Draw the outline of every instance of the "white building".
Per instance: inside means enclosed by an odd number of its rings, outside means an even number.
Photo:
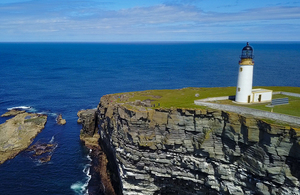
[[[242,49],[242,54],[240,57],[239,67],[239,71],[237,85],[235,100],[236,103],[242,103],[242,104],[262,102],[270,102],[272,99],[272,90],[262,89],[252,89],[253,79],[253,74],[254,60],[253,62],[254,54],[253,56],[254,51],[252,47],[250,46],[248,42],[247,41],[247,45]]]
[[[251,101],[252,103],[263,102],[270,102],[272,99],[272,90],[264,89],[258,88],[260,89],[253,89],[252,92],[252,97]]]

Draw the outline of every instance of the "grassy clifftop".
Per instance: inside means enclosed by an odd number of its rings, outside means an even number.
[[[162,90],[150,90],[144,91],[123,93],[115,94],[115,98],[118,103],[123,103],[134,102],[138,100],[144,101],[148,100],[153,108],[169,108],[173,107],[182,108],[199,108],[201,107],[194,104],[194,100],[207,98],[210,97],[231,96],[235,95],[236,87],[217,87],[215,88],[188,88],[178,89],[168,90],[170,89]],[[273,112],[292,115],[296,116],[300,116],[300,98],[293,97],[289,97],[289,104],[276,106],[273,108]],[[264,88],[269,89],[275,91],[282,91],[296,93],[300,93],[300,87],[281,87],[273,86],[271,87],[254,87],[257,88]],[[265,107],[266,103],[264,104],[238,105],[267,111],[271,111],[271,108]],[[231,101],[226,102],[220,102],[218,103],[232,104]],[[282,96],[277,94],[274,98],[279,98]],[[196,93],[198,95],[196,98]]]
[[[155,103],[155,107],[171,108],[172,107],[195,108],[198,106],[194,105],[194,100],[201,99],[209,97],[213,97],[233,95],[235,94],[235,87],[228,87],[224,88],[187,88],[179,89],[151,90],[125,93],[115,94],[120,97],[117,101],[121,103],[132,102],[139,100],[143,101],[146,100],[150,100],[153,106]],[[126,98],[122,98],[125,94],[129,96]],[[200,94],[197,98],[195,94]]]

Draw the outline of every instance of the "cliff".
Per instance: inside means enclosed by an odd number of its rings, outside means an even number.
[[[300,129],[296,126],[270,124],[251,115],[240,115],[235,113],[212,109],[203,108],[199,109],[167,108],[149,108],[147,102],[117,103],[115,95],[107,95],[102,97],[97,109],[80,113],[80,119],[83,124],[80,137],[88,144],[88,139],[93,139],[92,144],[99,143],[108,161],[106,166],[116,194],[242,194],[299,194],[300,164]]]

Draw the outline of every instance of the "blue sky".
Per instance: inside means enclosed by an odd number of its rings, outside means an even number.
[[[109,0],[0,0],[0,42],[113,42],[154,41],[300,41],[300,0],[253,0],[249,1],[243,0],[131,0],[122,1]]]

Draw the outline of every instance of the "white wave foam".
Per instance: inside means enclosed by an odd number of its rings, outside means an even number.
[[[84,183],[80,181],[75,182],[77,183],[72,184],[70,188],[77,194],[80,195],[88,195],[88,189],[87,189],[89,181],[91,180],[90,170],[91,164],[89,163],[90,164],[86,164],[83,169],[83,173],[87,174],[86,175],[86,181]],[[91,155],[89,155],[92,150],[90,150],[88,156],[87,154],[87,159],[91,162],[92,160],[90,156]]]
[[[49,142],[49,143],[53,143],[55,138],[53,135],[51,139]]]
[[[85,184],[84,184],[81,182],[77,182],[73,184],[72,184],[70,188],[77,194],[79,195],[86,194],[88,193],[85,191],[88,191],[84,188],[86,188]]]
[[[39,114],[43,114],[54,117],[58,117],[56,116],[59,114],[47,111],[43,111],[38,113]]]
[[[25,110],[29,112],[34,112],[38,111],[34,108],[30,106],[17,106],[15,107],[7,108],[7,110],[13,110],[15,109],[20,110]]]
[[[7,108],[7,110],[21,109],[22,110],[29,110],[33,107],[27,106],[19,106],[15,107]]]
[[[87,179],[84,185],[86,190],[85,194],[89,195],[88,194],[88,189],[87,189],[89,181],[91,180],[90,169],[91,165],[90,163],[88,164],[84,167],[83,172],[86,174],[87,178]],[[90,154],[92,150],[90,149],[88,156],[87,154],[87,158],[91,163],[92,161],[92,160],[89,154]]]
[[[86,183],[88,184],[88,182],[89,182],[91,178],[90,171],[90,166],[92,165],[88,164],[84,167],[83,172],[84,173],[85,173],[87,177],[87,179]]]
[[[87,159],[91,162],[92,160],[90,156],[91,155],[87,155]]]
[[[81,195],[88,195],[88,188],[87,190],[88,183],[85,183],[78,181],[77,182],[71,185],[70,187],[76,194]]]
[[[39,111],[36,109],[30,106],[17,106],[15,107],[7,108],[7,110],[13,110],[15,109],[20,110],[24,110],[32,113],[43,114],[54,117],[57,117],[58,115],[59,114],[49,111],[50,110],[44,111]]]

